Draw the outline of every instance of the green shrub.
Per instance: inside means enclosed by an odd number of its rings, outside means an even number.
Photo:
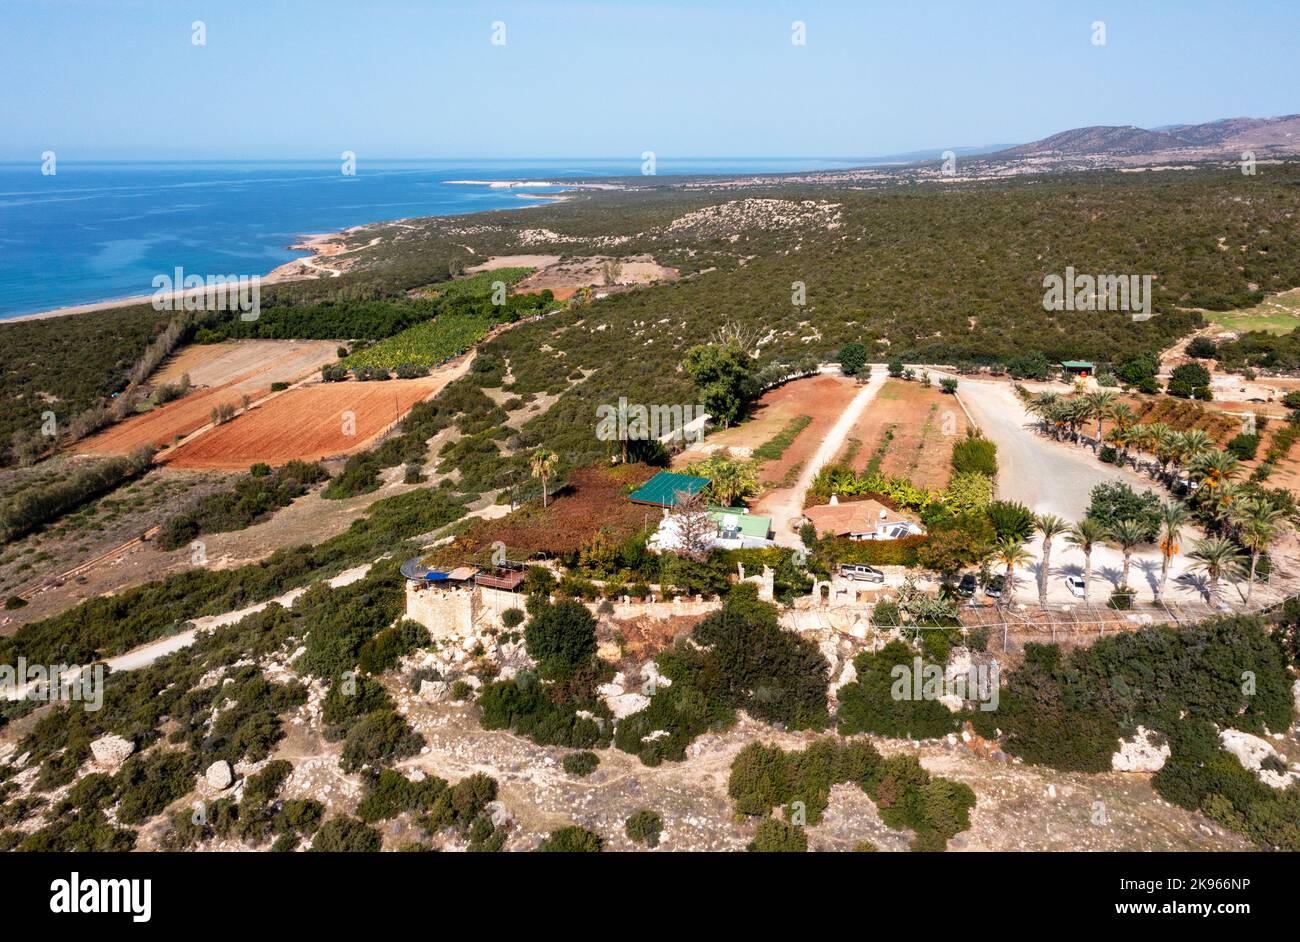
[[[599,764],[599,759],[595,753],[588,751],[582,751],[565,755],[562,761],[562,766],[567,773],[581,777],[585,777],[595,771]]]
[[[625,834],[631,840],[651,848],[658,846],[662,830],[662,818],[656,811],[642,809],[629,816],[625,822]]]
[[[989,440],[970,433],[966,438],[955,443],[952,447],[951,463],[955,472],[974,472],[994,477],[997,473],[997,451],[996,444]]]
[[[529,655],[537,662],[543,677],[565,677],[594,657],[597,647],[595,618],[584,604],[571,599],[564,599],[553,604],[547,604],[535,612],[525,628],[525,645]]]
[[[751,843],[747,846],[747,850],[754,852],[775,853],[806,852],[808,848],[807,836],[802,828],[790,825],[777,819],[767,818],[761,822]]]
[[[382,841],[382,837],[379,831],[354,818],[346,816],[338,816],[326,821],[317,832],[312,843],[311,850],[317,852],[340,853],[363,853],[380,851]]]
[[[552,831],[536,850],[540,852],[576,853],[581,852],[600,852],[603,847],[603,839],[593,832],[579,826],[570,826]]]
[[[861,652],[854,661],[858,679],[839,689],[838,729],[841,735],[869,732],[893,738],[924,739],[943,737],[957,728],[957,717],[936,698],[944,692],[941,683],[936,691],[915,688],[914,660],[921,658],[911,647],[900,641],[892,641],[877,653]],[[942,677],[943,661],[923,665]],[[944,635],[939,631],[923,632],[926,637]]]
[[[344,742],[339,764],[345,772],[356,772],[367,766],[384,765],[415,754],[425,743],[424,737],[413,730],[402,716],[391,710],[380,710],[364,716],[354,724],[348,732]]]

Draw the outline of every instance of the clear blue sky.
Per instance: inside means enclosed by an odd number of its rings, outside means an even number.
[[[161,158],[335,158],[345,149],[365,158],[625,156],[649,149],[666,156],[868,156],[929,148],[1019,142],[1087,124],[1159,124],[1300,112],[1300,2],[1157,0],[1077,2],[893,2],[810,0],[799,2],[446,2],[434,0],[2,0],[0,15],[0,159],[27,160],[54,149],[61,160]],[[790,43],[793,20],[807,23],[807,46]],[[191,45],[192,21],[206,23],[207,46]],[[492,22],[506,22],[506,45],[491,45]],[[1091,23],[1105,21],[1107,45],[1093,46]]]

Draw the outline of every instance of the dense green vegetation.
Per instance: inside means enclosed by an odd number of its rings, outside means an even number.
[[[145,448],[129,457],[104,459],[75,468],[68,473],[47,483],[38,481],[6,497],[0,505],[0,543],[8,542],[51,522],[91,500],[146,472],[152,464],[152,449]]]
[[[673,682],[654,691],[649,706],[619,722],[614,743],[621,749],[638,755],[648,765],[685,760],[686,748],[696,736],[709,730],[726,728],[734,723],[736,710],[743,709],[756,718],[796,729],[824,729],[829,723],[827,700],[827,664],[816,644],[780,627],[775,606],[758,600],[753,584],[734,585],[721,609],[712,613],[697,626],[690,640],[684,640],[657,658],[658,670]]]
[[[1251,331],[1243,334],[1235,340],[1227,341],[1218,344],[1216,353],[1219,364],[1226,368],[1252,367],[1258,369],[1279,372],[1292,372],[1300,370],[1300,327],[1285,334],[1279,335],[1261,331]]]
[[[1217,729],[1235,728],[1257,735],[1288,729],[1293,717],[1288,656],[1282,637],[1256,616],[1217,618],[1180,629],[1163,626],[1108,637],[1066,653],[1051,645],[1026,645],[1024,664],[1007,676],[998,711],[972,715],[978,730],[986,736],[1001,728],[1008,754],[1063,770],[1106,772],[1121,737],[1132,735],[1139,725],[1166,736],[1173,754],[1152,782],[1164,798],[1184,807],[1196,809],[1268,847],[1300,850],[1300,786],[1277,791],[1262,783],[1219,745]]]
[[[797,851],[807,849],[802,827],[819,823],[828,806],[831,786],[844,782],[856,784],[875,801],[882,820],[892,828],[914,830],[913,851],[943,851],[954,835],[970,827],[969,813],[977,801],[969,786],[941,778],[932,778],[915,757],[905,754],[884,759],[865,739],[843,743],[830,736],[815,740],[805,750],[790,752],[757,742],[744,747],[733,762],[727,788],[738,814],[765,818],[750,850]],[[782,808],[784,820],[768,818],[773,808]]]

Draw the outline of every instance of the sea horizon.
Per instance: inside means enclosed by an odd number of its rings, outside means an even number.
[[[534,193],[539,182],[642,176],[640,158],[384,158],[357,160],[354,175],[342,173],[342,160],[254,159],[181,160],[165,159],[59,161],[46,173],[42,161],[0,162],[0,321],[85,305],[106,304],[152,294],[154,277],[183,269],[187,274],[261,276],[310,252],[289,247],[307,236],[404,218],[451,215],[542,205],[565,188],[561,185]],[[659,158],[655,175],[676,176],[746,173],[785,173],[862,166],[872,158]],[[491,182],[522,180],[535,184],[521,189],[464,185],[465,180]]]

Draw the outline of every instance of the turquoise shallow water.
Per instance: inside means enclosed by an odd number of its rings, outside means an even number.
[[[153,277],[182,268],[186,274],[258,275],[305,253],[286,248],[304,234],[332,231],[357,224],[415,216],[456,214],[530,205],[520,192],[452,184],[449,180],[547,180],[640,174],[640,160],[570,160],[442,161],[358,161],[354,177],[341,174],[339,162],[60,162],[54,175],[42,175],[40,162],[0,164],[0,319],[64,306],[153,293]],[[851,161],[800,159],[659,160],[658,174],[757,173],[825,169],[852,165]]]

